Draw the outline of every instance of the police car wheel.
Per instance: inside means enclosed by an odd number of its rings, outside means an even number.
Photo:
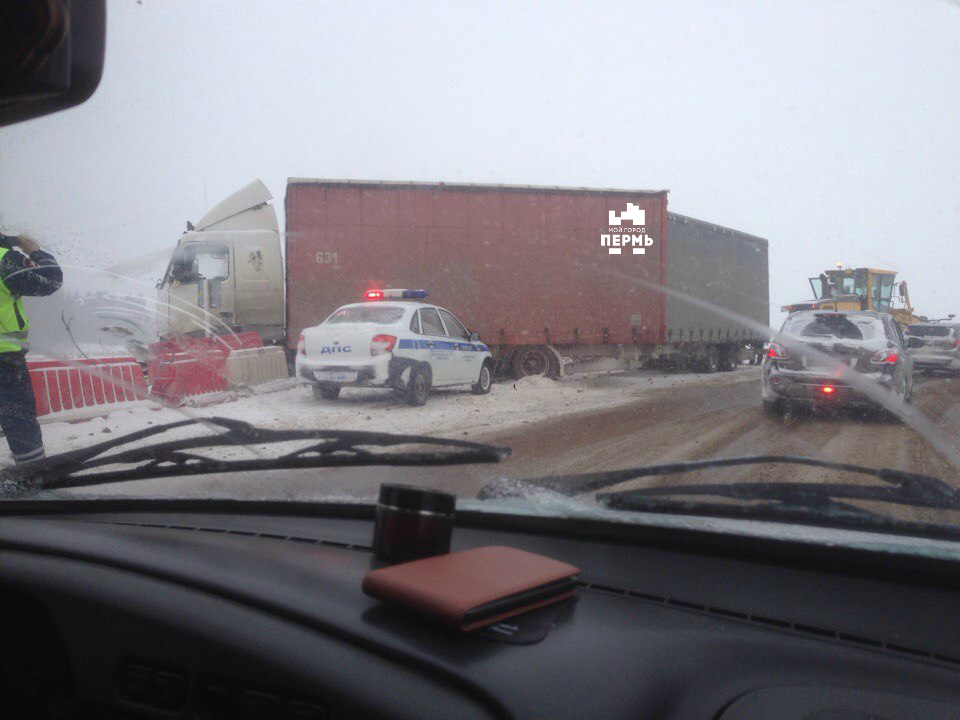
[[[492,386],[492,375],[491,364],[487,361],[482,365],[477,383],[472,386],[473,393],[480,395],[489,393]]]
[[[408,384],[406,398],[408,403],[412,406],[421,406],[425,405],[429,392],[431,379],[429,371],[422,367],[412,369]]]
[[[312,387],[314,398],[318,400],[334,400],[338,398],[340,394],[341,388],[340,386],[314,384]]]

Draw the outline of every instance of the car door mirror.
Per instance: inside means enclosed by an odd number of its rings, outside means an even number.
[[[920,338],[915,336],[912,336],[907,339],[907,347],[911,349],[922,347],[923,342]]]
[[[471,342],[475,342],[479,341],[479,333],[474,331],[470,331],[469,334],[469,338]]]

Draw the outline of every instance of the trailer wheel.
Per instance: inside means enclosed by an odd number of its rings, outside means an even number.
[[[559,363],[555,354],[551,349],[544,346],[529,346],[518,349],[514,355],[512,361],[513,373],[516,380],[528,376],[543,376],[555,379],[559,377],[560,371]]]
[[[725,345],[720,348],[719,359],[719,371],[726,372],[734,371],[737,366],[739,357],[738,348],[733,345]]]
[[[718,371],[720,360],[719,352],[716,346],[710,344],[705,350],[698,364],[699,371],[706,374],[712,374]]]

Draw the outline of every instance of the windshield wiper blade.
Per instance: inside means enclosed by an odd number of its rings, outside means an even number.
[[[55,455],[31,464],[4,469],[0,478],[24,489],[40,490],[87,486],[107,483],[206,473],[283,469],[381,465],[430,466],[475,463],[498,462],[511,454],[509,448],[468,441],[428,436],[351,430],[295,429],[276,430],[258,427],[243,421],[218,416],[199,420],[185,420],[144,429],[84,448]],[[275,457],[257,457],[235,460],[208,457],[189,451],[224,446],[243,446],[311,440],[316,442]],[[138,446],[111,453],[109,451],[152,436],[201,422],[224,428],[222,432]],[[391,448],[406,445],[434,446],[441,449],[428,451],[378,452],[367,448]],[[131,467],[93,472],[97,467],[124,465]]]
[[[812,509],[842,511],[859,515],[875,514],[854,505],[844,504],[842,500],[876,501],[902,505],[942,509],[960,509],[960,492],[939,478],[890,468],[874,468],[801,456],[760,455],[669,463],[585,474],[542,477],[523,481],[523,486],[551,490],[570,497],[599,490],[641,478],[737,466],[764,464],[794,464],[869,475],[883,480],[886,485],[780,482],[749,482],[649,487],[597,494],[597,500],[611,508],[644,510],[666,508],[671,501],[663,500],[664,496],[710,496],[744,500],[768,500],[782,505]],[[478,499],[504,496],[503,489],[495,483],[481,489]],[[757,510],[756,504],[748,509]],[[708,505],[701,502],[696,507]]]
[[[931,476],[888,468],[875,468],[802,456],[778,455],[747,456],[667,463],[591,473],[539,477],[523,480],[524,485],[551,490],[567,496],[574,496],[610,487],[639,478],[737,466],[765,464],[795,464],[874,476],[892,485],[899,492],[904,493],[919,503],[931,503],[931,507],[940,507],[946,504],[960,502],[957,497],[958,491],[941,479]],[[499,494],[498,488],[492,485],[482,489],[477,497],[481,499]],[[653,493],[669,494],[671,490],[691,485],[656,488],[643,488]],[[858,485],[851,487],[882,489],[887,490],[886,486],[868,486]],[[810,487],[817,484],[797,483],[800,487]],[[829,488],[848,487],[827,483]],[[768,483],[782,487],[790,483]],[[713,489],[719,485],[708,485]]]
[[[744,500],[765,500],[787,506],[861,513],[868,512],[861,508],[841,502],[845,500],[868,501],[936,509],[960,510],[960,492],[939,478],[890,468],[875,468],[798,456],[750,456],[649,466],[607,474],[606,478],[595,476],[587,481],[593,490],[644,476],[684,473],[698,470],[757,464],[795,464],[869,475],[884,480],[885,485],[837,483],[778,482],[774,481],[673,485],[631,489],[610,493],[597,493],[597,500],[609,507],[624,509],[649,509],[656,498],[663,496],[708,496]]]
[[[954,539],[957,533],[940,525],[898,518],[894,515],[861,507],[847,501],[875,501],[909,506],[960,511],[960,491],[937,477],[887,468],[876,468],[799,456],[764,455],[668,463],[593,473],[542,477],[517,481],[498,481],[481,488],[477,499],[524,497],[532,490],[547,490],[571,497],[608,488],[641,478],[721,468],[762,464],[794,464],[869,475],[885,481],[882,485],[782,482],[746,482],[650,487],[597,493],[596,498],[605,507],[618,510],[802,523],[830,528],[841,526],[852,528],[948,537]],[[717,501],[702,500],[697,497],[722,497]]]

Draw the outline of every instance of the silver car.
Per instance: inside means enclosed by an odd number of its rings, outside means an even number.
[[[923,369],[948,371],[960,374],[960,323],[936,322],[924,322],[909,325],[904,332],[908,338],[916,338],[921,344],[912,351],[915,370]]]
[[[840,371],[846,368],[854,370],[857,376],[871,381],[891,398],[910,402],[913,392],[911,348],[917,344],[917,339],[905,340],[897,323],[890,315],[868,311],[801,311],[791,314],[785,321],[778,336],[770,343],[763,365],[761,379],[762,405],[767,412],[780,412],[791,406],[802,405],[821,408],[858,407],[879,407],[877,399],[867,394]]]

